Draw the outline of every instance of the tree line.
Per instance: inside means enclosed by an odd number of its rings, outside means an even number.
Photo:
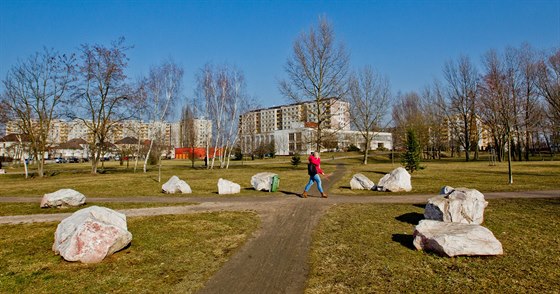
[[[150,154],[154,154],[159,168],[161,168],[161,155],[167,146],[164,141],[166,122],[179,102],[185,103],[181,116],[190,121],[200,117],[211,120],[214,130],[206,141],[207,157],[212,159],[209,169],[214,167],[214,159],[218,158],[221,167],[226,167],[238,134],[236,126],[237,117],[250,106],[243,72],[231,66],[207,64],[197,74],[197,88],[192,99],[187,99],[182,88],[184,69],[172,60],[165,60],[151,67],[147,74],[133,81],[127,77],[128,59],[127,53],[133,47],[126,43],[124,38],[120,38],[109,45],[97,44],[82,44],[77,52],[67,54],[46,48],[13,65],[2,82],[4,87],[0,100],[0,120],[14,122],[28,141],[29,153],[36,159],[38,176],[44,176],[45,153],[53,146],[49,136],[54,121],[58,119],[78,120],[86,127],[92,138],[88,143],[91,156],[91,173],[95,174],[107,148],[109,136],[123,120],[137,119],[149,122],[148,132],[148,142],[141,142],[140,129],[131,130],[137,134],[137,146],[136,154],[144,152],[144,173],[146,171]],[[191,123],[191,127],[183,127],[181,137],[184,144],[192,144],[187,140],[193,136],[192,122],[182,122],[183,126]],[[210,154],[210,146],[215,147],[214,154]],[[139,162],[136,156],[135,170]]]
[[[557,152],[560,144],[560,116],[560,49],[544,51],[534,49],[528,43],[517,47],[507,47],[502,52],[492,49],[487,51],[481,58],[481,69],[467,56],[461,56],[454,60],[447,61],[442,69],[443,79],[434,81],[420,92],[412,92],[398,95],[392,111],[397,141],[402,138],[407,129],[413,129],[417,133],[425,155],[432,158],[440,157],[443,150],[453,153],[464,152],[466,162],[478,158],[479,142],[484,134],[490,143],[490,150],[500,162],[510,155],[512,160],[529,160],[530,156],[542,150]]]
[[[350,115],[353,128],[359,131],[366,143],[363,163],[367,163],[368,144],[375,133],[385,129],[393,131],[394,147],[404,148],[407,131],[414,131],[426,157],[440,158],[443,151],[451,152],[451,157],[463,152],[466,161],[478,159],[482,134],[487,134],[491,150],[501,162],[507,154],[515,160],[528,160],[531,154],[544,149],[556,153],[560,145],[560,49],[538,50],[525,43],[518,47],[507,47],[501,52],[492,49],[481,57],[481,69],[467,56],[460,56],[456,59],[447,61],[443,67],[441,80],[435,80],[419,92],[399,93],[393,99],[388,78],[377,72],[369,65],[354,71],[350,70],[349,56],[343,43],[335,41],[335,34],[331,23],[324,17],[320,17],[318,25],[301,34],[294,42],[293,53],[288,59],[285,68],[288,78],[280,82],[280,91],[287,98],[296,102],[311,100],[317,104],[312,113],[318,122],[314,144],[318,150],[325,146],[331,133],[322,132],[323,122],[329,120],[332,115],[323,105],[326,98],[336,98],[350,102]]]
[[[349,102],[349,121],[366,141],[363,163],[367,163],[368,145],[375,133],[389,129],[393,131],[394,146],[404,146],[407,131],[415,132],[426,157],[439,158],[443,151],[465,154],[465,161],[477,159],[482,128],[488,133],[493,151],[500,161],[507,155],[515,160],[528,160],[531,153],[546,148],[554,153],[560,144],[560,49],[538,50],[527,44],[506,48],[501,52],[492,49],[481,57],[481,69],[466,55],[447,61],[442,69],[443,79],[434,81],[419,92],[399,93],[393,98],[389,79],[368,65],[351,71],[350,55],[342,42],[337,42],[332,24],[322,15],[317,24],[297,37],[284,67],[286,78],[279,82],[279,91],[288,100],[294,102],[312,102],[316,105],[308,110],[315,123],[314,147],[318,150],[330,144],[334,130],[327,125],[333,115],[330,103],[340,100]],[[227,168],[240,136],[239,115],[258,106],[246,92],[246,82],[243,72],[235,66],[208,63],[195,72],[196,84],[192,98],[186,98],[182,84],[184,69],[172,60],[166,60],[150,68],[149,73],[133,82],[126,75],[129,60],[126,54],[132,47],[121,38],[109,44],[83,44],[76,53],[63,54],[51,49],[44,49],[17,63],[11,68],[3,82],[4,88],[0,101],[0,119],[18,122],[20,129],[29,137],[31,154],[38,160],[38,175],[44,174],[44,154],[50,144],[48,136],[52,121],[59,118],[80,119],[94,137],[89,143],[92,154],[91,172],[95,174],[110,133],[120,121],[133,118],[149,121],[149,145],[145,153],[144,172],[151,153],[157,154],[159,168],[165,131],[162,127],[180,101],[186,106],[181,111],[181,144],[194,147],[194,119],[203,117],[212,121],[212,136],[206,136],[205,146],[210,169],[216,166]]]

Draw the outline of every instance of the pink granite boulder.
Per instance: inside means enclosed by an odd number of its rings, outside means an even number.
[[[97,263],[102,261],[106,257],[126,247],[132,241],[132,235],[127,229],[126,215],[104,207],[93,206],[77,211],[69,217],[61,221],[56,230],[54,243],[52,248],[55,253],[61,255],[66,261],[79,261],[83,263]]]

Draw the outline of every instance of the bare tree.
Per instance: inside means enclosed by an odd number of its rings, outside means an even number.
[[[483,63],[485,67],[485,71],[479,88],[480,90],[479,111],[481,120],[489,129],[492,139],[494,149],[500,162],[503,160],[505,153],[505,147],[508,139],[506,126],[502,124],[502,117],[500,107],[504,104],[503,100],[506,99],[506,92],[502,66],[496,51],[489,51],[483,58]]]
[[[254,159],[255,152],[257,147],[256,138],[258,135],[256,131],[257,129],[257,121],[256,117],[257,115],[255,112],[245,113],[245,114],[241,115],[240,120],[240,128],[241,140],[240,144],[242,154],[250,155]],[[251,109],[248,106],[247,109]]]
[[[257,129],[257,115],[254,110],[261,107],[254,97],[248,96],[243,100],[239,117],[238,134],[239,138],[237,144],[238,145],[242,160],[244,155],[251,155],[254,160],[254,153],[256,149],[256,137],[258,136]]]
[[[60,117],[62,106],[70,99],[68,94],[73,81],[74,55],[62,55],[52,50],[45,49],[41,52],[38,52],[11,68],[3,82],[5,89],[1,99],[2,111],[5,118],[13,120],[17,125],[19,129],[29,140],[30,150],[37,162],[37,173],[41,178],[44,174],[44,158],[49,146],[53,143],[49,136],[51,131],[53,121]]]
[[[145,88],[147,95],[146,103],[149,126],[148,136],[150,141],[150,146],[144,162],[144,173],[147,169],[147,163],[154,144],[163,148],[165,144],[164,141],[167,125],[165,119],[170,115],[173,104],[179,96],[181,89],[181,84],[184,72],[178,65],[171,61],[166,61],[160,65],[151,68],[147,79]],[[161,154],[157,153],[158,171],[158,182],[161,182]]]
[[[206,117],[212,120],[213,130],[212,143],[208,138],[207,143],[207,158],[210,158],[210,144],[214,148],[210,168],[214,167],[216,157],[219,158],[221,168],[228,168],[232,150],[239,136],[238,119],[239,115],[246,110],[247,102],[248,97],[245,92],[245,80],[242,72],[226,65],[216,67],[208,63],[201,71],[201,73],[198,77],[198,96],[205,101],[205,105]]]
[[[560,113],[560,48],[539,62],[539,68],[538,85],[542,95],[550,106],[551,110],[555,112],[556,114]]]
[[[421,95],[422,99],[421,106],[425,124],[427,125],[427,131],[426,154],[434,160],[436,157],[441,158],[441,152],[448,148],[449,141],[448,132],[448,122],[446,112],[446,104],[444,96],[442,92],[442,87],[439,81],[435,80],[432,85],[425,87]]]
[[[147,99],[146,80],[144,77],[140,77],[135,83],[132,88],[132,92],[129,96],[134,103],[130,103],[129,112],[130,110],[130,118],[135,120],[126,127],[132,132],[137,139],[133,153],[134,155],[134,171],[136,174],[138,167],[138,163],[141,156],[147,154],[144,138],[145,140],[148,134],[143,134],[143,125],[142,120],[148,116]]]
[[[471,159],[470,154],[472,147],[478,148],[478,132],[476,112],[476,104],[478,84],[478,73],[475,67],[468,57],[462,56],[455,62],[450,60],[444,65],[443,74],[447,83],[446,92],[450,107],[449,120],[451,127],[456,130],[459,141],[465,152],[465,158],[467,162]]]
[[[397,146],[405,147],[407,130],[413,130],[415,134],[422,135],[417,138],[422,149],[426,145],[427,139],[427,125],[422,110],[422,101],[420,96],[415,92],[411,92],[404,94],[398,94],[392,110],[392,117],[395,127],[394,132],[395,142]]]
[[[4,101],[0,95],[0,134],[4,134],[5,132],[6,123],[9,121],[9,117],[8,113],[9,105],[7,105],[7,101]]]
[[[519,135],[525,137],[520,141],[523,143],[525,152],[524,155],[525,160],[529,161],[530,147],[533,135],[537,130],[542,117],[539,112],[540,108],[538,91],[537,87],[538,75],[537,76],[538,64],[535,52],[529,44],[525,43],[518,49],[516,49],[516,53],[519,65],[521,84],[520,97],[521,107],[520,128],[522,133]],[[521,155],[518,156],[521,160]]]
[[[560,146],[560,49],[557,49],[547,56],[543,57],[538,63],[538,88],[540,93],[546,102],[547,115],[551,132],[549,141],[552,141],[547,145],[551,146],[551,151],[555,151],[553,145]]]
[[[315,106],[307,110],[311,116],[311,120],[317,123],[316,142],[316,150],[320,149],[324,137],[323,130],[332,117],[331,106],[339,99],[344,98],[347,90],[347,77],[349,62],[349,57],[342,43],[335,45],[335,35],[331,23],[324,17],[320,17],[317,28],[310,28],[309,32],[301,34],[293,44],[293,55],[286,61],[285,70],[289,78],[280,82],[279,89],[285,97],[297,103],[305,101],[312,101]]]
[[[375,72],[371,67],[367,66],[356,74],[351,75],[349,83],[349,99],[352,122],[365,141],[363,164],[367,164],[368,156],[368,152],[370,148],[370,143],[376,133],[382,129],[382,123],[390,108],[390,87],[388,79]]]
[[[190,104],[183,107],[181,117],[180,126],[181,146],[184,146],[190,148],[191,153],[189,156],[191,160],[192,167],[194,168],[195,160],[195,148],[199,146],[197,146],[197,139],[200,134],[198,134],[196,126],[197,112],[197,108],[194,100]]]
[[[513,136],[518,125],[518,111],[517,104],[519,96],[519,88],[518,81],[515,77],[516,72],[515,63],[511,61],[512,56],[505,54],[502,59],[495,51],[491,50],[484,56],[484,62],[486,69],[483,82],[480,87],[482,94],[482,101],[485,107],[492,110],[486,112],[487,119],[490,118],[489,122],[495,123],[494,128],[497,128],[496,133],[501,133],[507,143],[508,165],[508,181],[511,185],[513,181],[511,162],[514,150],[513,146]]]
[[[89,142],[92,155],[92,174],[97,173],[97,167],[108,142],[109,135],[118,123],[129,116],[127,109],[127,102],[130,90],[126,80],[125,70],[127,66],[126,52],[130,47],[126,45],[124,38],[120,38],[108,47],[98,44],[85,44],[81,46],[81,59],[79,68],[80,84],[76,93],[80,101],[81,112],[75,112],[71,115],[82,122],[93,136],[93,142]]]

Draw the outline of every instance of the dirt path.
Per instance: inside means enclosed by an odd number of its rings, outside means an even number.
[[[129,217],[169,214],[185,214],[214,211],[244,211],[248,210],[257,212],[261,219],[261,226],[248,241],[206,284],[200,293],[302,293],[305,288],[309,270],[309,253],[311,242],[311,234],[325,212],[330,206],[341,203],[403,203],[424,204],[432,195],[403,195],[370,197],[358,196],[342,196],[332,195],[327,199],[312,197],[305,199],[297,197],[294,192],[284,192],[285,196],[254,196],[230,198],[206,197],[139,197],[117,198],[90,198],[91,202],[107,202],[111,201],[130,202],[179,202],[200,203],[195,205],[147,208],[119,210]],[[68,217],[69,213],[0,217],[0,224],[28,223],[33,222],[56,222]],[[538,191],[534,192],[511,192],[485,193],[486,199],[507,198],[541,198],[560,197],[560,191]],[[325,191],[344,174],[344,166],[340,165],[329,179],[323,181]],[[0,197],[0,202],[39,202],[40,199],[25,197]],[[311,195],[319,195],[314,186]]]

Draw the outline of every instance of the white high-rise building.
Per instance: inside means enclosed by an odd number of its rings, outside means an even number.
[[[321,128],[325,134],[332,133],[346,132],[350,131],[350,126],[349,103],[338,99],[325,99],[318,104],[313,101],[279,106],[251,111],[240,116],[241,139],[241,145],[243,152],[249,153],[256,149],[259,145],[274,143],[277,154],[282,155],[299,152],[306,152],[310,150],[312,145],[314,131],[319,123],[318,114],[322,117]]]

